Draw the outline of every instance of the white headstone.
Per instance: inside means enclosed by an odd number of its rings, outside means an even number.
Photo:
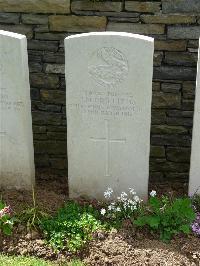
[[[148,189],[150,134],[152,86],[153,56],[153,39],[148,37],[126,33],[104,32],[101,33],[93,33],[71,36],[65,39],[66,66],[67,112],[68,142],[68,166],[69,192],[71,197],[84,196],[100,199],[103,199],[103,193],[108,187],[112,188],[118,193],[133,187],[141,197],[147,198]]]
[[[34,184],[35,175],[34,170],[34,158],[33,145],[32,126],[29,79],[27,49],[27,42],[25,36],[10,32],[0,31],[0,187],[31,189],[32,184]]]
[[[197,192],[200,194],[200,47],[199,50],[199,55],[197,69],[196,91],[194,113],[193,128],[192,147],[190,164],[190,168],[189,189],[189,195],[192,195]]]

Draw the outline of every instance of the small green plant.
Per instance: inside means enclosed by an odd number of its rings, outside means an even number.
[[[0,202],[0,229],[1,233],[5,234],[6,235],[11,235],[13,227],[14,222],[14,218],[12,216],[12,210],[10,206],[6,206],[6,205],[1,199]]]
[[[39,228],[41,221],[44,217],[48,217],[50,216],[46,213],[40,210],[36,204],[36,201],[34,188],[32,188],[32,192],[33,206],[31,207],[26,208],[21,212],[17,215],[17,218],[20,223],[22,223],[26,224],[28,231],[32,230],[33,229]]]
[[[187,198],[172,199],[166,196],[162,196],[161,198],[157,198],[155,190],[150,193],[150,198],[147,204],[143,206],[139,215],[136,220],[133,221],[136,226],[142,227],[146,226],[152,230],[158,232],[160,235],[161,240],[166,241],[166,242],[170,241],[173,236],[179,233],[189,234],[191,231],[191,224],[194,220],[196,215],[192,207],[191,199]]]
[[[92,239],[92,233],[99,229],[103,229],[103,226],[99,219],[99,212],[90,205],[86,204],[83,206],[81,206],[77,203],[73,201],[68,201],[64,207],[59,209],[57,214],[54,217],[42,220],[41,225],[41,230],[43,231],[48,243],[56,250],[60,250],[67,249],[74,252],[82,248],[88,241]]]

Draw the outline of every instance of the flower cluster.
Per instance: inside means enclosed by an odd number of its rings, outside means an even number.
[[[8,206],[4,207],[1,211],[0,209],[0,218],[1,218],[5,215],[9,215],[9,217],[12,213],[12,210],[10,206]]]
[[[111,202],[111,195],[112,197],[114,191],[113,190],[112,188],[108,188],[104,193],[104,195],[105,199],[109,200],[109,204],[107,207],[107,209],[101,209],[101,214],[103,215],[107,214],[110,218],[111,216],[113,217],[120,216],[126,218],[130,218],[131,214],[136,210],[137,210],[139,206],[142,201],[136,194],[136,193],[133,188],[129,188],[129,192],[128,193],[124,192],[121,193],[121,195],[116,197],[116,199],[113,199]]]
[[[200,213],[197,213],[196,219],[195,220],[192,224],[191,226],[192,230],[196,235],[200,236]]]
[[[158,193],[154,190],[153,189],[150,193],[151,198],[152,197],[155,197],[157,194]]]

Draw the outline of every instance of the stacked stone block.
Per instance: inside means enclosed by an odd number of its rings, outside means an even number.
[[[186,181],[188,177],[191,143],[191,138],[193,115],[198,41],[200,34],[200,0],[167,0],[145,1],[93,1],[47,0],[43,1],[37,0],[32,1],[24,0],[0,0],[0,29],[21,33],[26,35],[28,39],[28,45],[32,106],[36,169],[47,169],[58,174],[66,174],[67,168],[66,133],[67,127],[65,111],[64,47],[63,42],[64,38],[72,34],[94,31],[122,31],[147,35],[155,38],[154,71],[152,113],[151,142],[150,171],[151,180],[158,181],[173,180]]]

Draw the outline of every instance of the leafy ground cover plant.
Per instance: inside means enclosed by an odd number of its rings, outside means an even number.
[[[104,193],[104,196],[108,203],[107,203],[106,207],[101,209],[101,213],[105,218],[109,219],[113,226],[117,227],[121,227],[120,226],[123,220],[129,219],[135,215],[137,215],[136,214],[140,208],[142,201],[136,194],[136,193],[133,188],[129,188],[129,192],[123,192],[119,195],[114,195],[114,192],[112,188],[108,188]]]
[[[162,240],[168,242],[175,235],[179,233],[189,234],[191,231],[191,225],[195,218],[195,213],[192,207],[192,203],[191,199],[187,198],[179,198],[173,199],[166,196],[162,196],[161,198],[157,198],[155,190],[150,193],[150,198],[147,204],[143,206],[140,213],[137,218],[134,222],[134,224],[140,227],[147,226],[150,230],[155,231],[159,233]]]
[[[77,203],[78,202],[70,201],[65,204],[65,206],[59,209],[57,214],[51,218],[43,219],[40,226],[46,238],[48,243],[56,250],[60,250],[67,249],[73,252],[77,251],[77,250],[82,248],[88,241],[92,239],[92,235],[94,231],[101,230],[104,228],[99,218],[99,212],[94,208],[90,205],[86,204],[82,206]]]
[[[14,218],[12,216],[12,210],[10,206],[6,206],[6,205],[1,199],[0,202],[0,229],[1,233],[5,234],[6,235],[11,235],[13,227],[14,222]]]

